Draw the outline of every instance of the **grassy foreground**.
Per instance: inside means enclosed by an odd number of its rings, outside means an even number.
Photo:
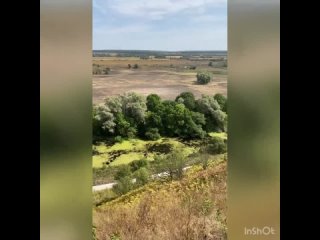
[[[181,180],[162,182],[158,181],[150,183],[142,187],[132,191],[122,196],[93,209],[93,215],[94,233],[97,239],[102,240],[125,240],[129,239],[134,240],[180,240],[203,239],[211,240],[218,239],[227,239],[226,234],[226,158],[221,157],[210,162],[206,169],[200,166],[195,166],[188,170],[185,175]]]

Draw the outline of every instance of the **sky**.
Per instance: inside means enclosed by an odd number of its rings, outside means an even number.
[[[200,50],[227,50],[227,0],[93,0],[93,50],[111,49],[120,50],[162,50],[167,51]]]

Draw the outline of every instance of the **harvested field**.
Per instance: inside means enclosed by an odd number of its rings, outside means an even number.
[[[124,60],[108,60],[94,59],[94,64],[98,64],[102,66],[108,67],[112,70],[106,75],[93,75],[93,102],[96,103],[102,102],[105,97],[109,96],[113,96],[127,92],[133,91],[146,96],[151,93],[155,93],[165,99],[173,99],[182,92],[187,91],[193,92],[197,98],[204,94],[211,95],[217,93],[227,94],[227,72],[226,68],[222,68],[208,67],[208,61],[204,60],[200,61],[182,60],[175,59],[171,60],[138,60],[130,61],[126,59]],[[212,72],[213,76],[213,81],[206,85],[200,85],[196,83],[196,76],[197,72],[203,70]],[[139,65],[139,69],[128,69],[128,64],[133,65],[137,63]],[[188,69],[191,66],[196,66],[195,70]]]

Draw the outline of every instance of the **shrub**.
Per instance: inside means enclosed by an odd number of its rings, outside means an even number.
[[[146,101],[147,109],[150,111],[155,112],[160,109],[161,104],[161,100],[160,96],[159,96],[156,94],[151,94],[147,96]]]
[[[134,176],[136,180],[135,184],[138,186],[142,186],[149,182],[150,176],[150,174],[147,168],[143,167],[139,169],[134,173]]]
[[[130,191],[134,188],[134,185],[132,181],[131,177],[125,176],[127,177],[120,178],[117,182],[117,184],[113,186],[113,190],[116,194],[121,195],[122,195]]]
[[[227,112],[227,98],[221,94],[218,93],[214,95],[214,99],[217,101],[220,106],[220,108],[223,112]]]
[[[213,66],[213,62],[211,60],[208,65],[208,66],[212,67]]]
[[[139,65],[138,67],[138,64],[134,64],[133,68],[136,69],[138,69]]]
[[[121,143],[123,140],[121,136],[116,136],[114,139],[115,142]]]
[[[182,102],[188,109],[193,110],[194,110],[195,106],[195,97],[193,93],[189,92],[182,92],[181,94],[177,96],[175,100],[177,102],[182,100],[180,99],[184,100]]]
[[[129,165],[121,165],[119,168],[119,169],[116,173],[114,177],[115,180],[120,180],[122,178],[127,177],[131,177],[132,174],[131,169]]]
[[[209,142],[209,143],[207,147],[207,152],[211,154],[219,154],[226,153],[227,151],[227,145],[225,140],[219,137],[213,137]]]
[[[212,74],[208,72],[198,72],[196,78],[197,76],[197,82],[200,84],[208,84],[212,79]]]
[[[176,149],[175,149],[170,153],[164,156],[159,155],[155,157],[154,163],[155,169],[156,167],[157,172],[164,172],[168,173],[172,181],[174,178],[178,178],[178,179],[182,178],[183,174],[183,168],[186,166],[187,158],[183,153],[183,149],[179,148],[178,148]]]
[[[129,127],[131,128],[128,128],[127,134],[128,138],[134,138],[135,137],[137,133],[137,129],[133,127]]]
[[[149,163],[147,159],[139,159],[141,160],[136,160],[132,161],[129,165],[131,167],[131,171],[134,172],[138,170],[143,167],[146,168],[148,167]]]
[[[146,138],[150,140],[157,140],[161,138],[160,133],[159,135],[159,130],[156,128],[150,128],[145,134]]]

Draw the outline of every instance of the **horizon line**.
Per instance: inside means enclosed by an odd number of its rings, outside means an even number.
[[[195,51],[199,52],[214,51],[229,51],[227,50],[159,50],[151,49],[153,50],[139,49],[94,49],[91,51],[151,51],[168,52],[188,52]]]

